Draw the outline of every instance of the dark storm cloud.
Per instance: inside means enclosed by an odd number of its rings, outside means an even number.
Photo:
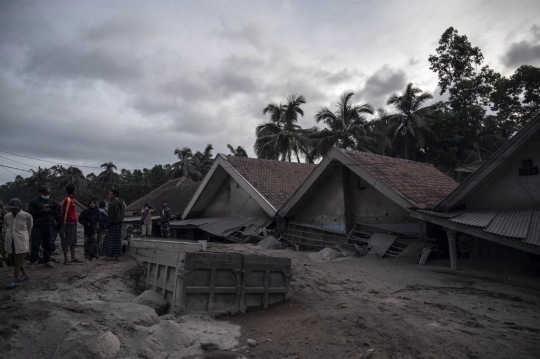
[[[134,57],[117,50],[89,46],[69,44],[62,45],[44,44],[43,46],[35,47],[29,52],[27,62],[23,68],[22,72],[28,76],[38,76],[42,78],[49,79],[53,78],[67,80],[85,79],[94,80],[102,80],[108,82],[119,82],[131,81],[142,75],[141,66],[140,62]]]
[[[508,67],[518,67],[525,64],[532,65],[540,65],[540,26],[536,25],[533,25],[530,32],[531,36],[530,40],[525,40],[518,42],[512,43],[506,53],[502,58],[503,63]]]
[[[366,79],[364,86],[358,93],[362,100],[362,101],[370,103],[377,108],[386,105],[387,98],[393,93],[403,91],[406,85],[406,77],[405,72],[401,69],[394,69],[388,65],[384,65],[372,75]]]

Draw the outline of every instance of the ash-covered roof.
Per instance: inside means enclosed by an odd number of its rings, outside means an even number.
[[[317,166],[312,164],[266,160],[233,156],[226,156],[225,158],[232,168],[248,182],[277,210],[281,208]]]
[[[441,201],[457,187],[458,183],[431,165],[423,163],[368,153],[349,150],[339,150],[354,162],[345,164],[349,166],[357,164],[361,166],[367,171],[419,208],[432,208]]]
[[[202,182],[194,182],[188,178],[182,177],[182,178],[169,181],[148,194],[139,199],[127,207],[126,211],[140,211],[146,202],[153,205],[159,210],[163,202],[167,202],[173,214],[180,215],[184,210]]]

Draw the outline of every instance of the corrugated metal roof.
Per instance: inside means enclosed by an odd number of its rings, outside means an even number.
[[[504,236],[526,239],[533,211],[532,209],[528,209],[524,210],[500,210],[491,222],[484,230],[487,232]]]
[[[226,216],[228,217],[208,218],[198,218],[179,221],[171,221],[171,227],[192,226],[196,226],[202,230],[221,237],[226,237],[239,230],[243,235],[248,236],[256,235],[271,223],[273,219],[271,218],[249,217],[242,217]]]
[[[140,222],[142,216],[135,216],[133,217],[125,217],[123,222],[129,223],[136,222]],[[160,216],[152,216],[152,221],[160,219]]]
[[[538,208],[533,211],[531,218],[531,221],[528,233],[526,238],[524,242],[535,245],[540,245],[540,208]]]
[[[498,212],[498,210],[482,210],[480,211],[468,211],[456,217],[450,219],[450,221],[462,224],[479,227],[483,228],[489,225],[489,224],[494,218]]]
[[[424,248],[427,248],[432,249],[434,246],[434,244],[427,241],[421,240],[417,240],[412,243],[396,257],[412,257],[416,256],[421,255]]]
[[[372,247],[368,255],[378,255],[382,257],[390,247],[397,238],[397,235],[391,235],[379,233],[374,233],[369,240],[368,247]]]
[[[420,212],[435,216],[439,217],[448,218],[452,218],[457,216],[463,213],[462,211],[454,212],[438,212],[434,211],[424,210],[419,209],[418,212]]]

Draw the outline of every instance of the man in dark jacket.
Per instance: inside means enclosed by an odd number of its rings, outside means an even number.
[[[125,215],[125,210],[126,206],[124,201],[119,198],[119,191],[115,189],[112,189],[109,194],[108,218],[107,228],[104,233],[105,235],[102,246],[101,255],[105,256],[104,260],[119,260],[122,250],[122,238],[123,222]]]
[[[88,207],[79,215],[78,220],[84,227],[84,234],[85,238],[84,245],[84,253],[85,259],[91,260],[99,257],[98,244],[99,246],[98,235],[105,227],[101,216],[97,206],[97,202],[93,199],[88,202]]]
[[[167,202],[163,202],[162,207],[163,205],[163,207],[160,213],[160,221],[161,237],[164,238],[170,238],[170,225],[171,211],[169,207],[168,206]]]
[[[51,190],[49,185],[44,185],[39,188],[40,196],[29,203],[28,212],[33,216],[33,226],[31,234],[31,238],[30,269],[34,270],[37,263],[38,263],[40,246],[43,245],[43,260],[45,267],[54,268],[54,265],[51,261],[53,235],[53,231],[57,224],[56,220],[60,213],[60,207],[58,203],[49,198]]]

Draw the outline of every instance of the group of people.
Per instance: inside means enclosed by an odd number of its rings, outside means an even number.
[[[156,211],[155,207],[149,203],[145,203],[144,207],[141,211],[141,236],[152,236],[152,216]],[[160,212],[160,232],[162,238],[170,238],[170,228],[171,210],[168,206],[167,202],[162,202],[162,208]]]
[[[102,256],[104,260],[110,261],[114,260],[119,261],[122,253],[122,231],[126,205],[119,197],[120,193],[117,189],[110,190],[108,209],[105,202],[90,201],[87,208],[77,217],[76,211],[75,198],[77,191],[75,186],[71,184],[66,187],[66,196],[61,204],[56,202],[50,198],[51,189],[49,185],[44,185],[39,188],[40,196],[28,203],[28,213],[22,209],[22,201],[17,198],[11,199],[6,207],[9,212],[3,217],[6,227],[3,246],[14,268],[14,276],[7,286],[9,289],[17,287],[19,283],[28,279],[29,275],[25,268],[25,261],[30,251],[30,261],[29,270],[35,270],[38,263],[40,248],[43,248],[42,257],[44,266],[48,268],[56,268],[51,259],[52,254],[59,254],[55,247],[55,238],[60,235],[64,261],[65,265],[84,262],[76,256],[77,232],[77,222],[84,226],[84,258],[90,260]]]

